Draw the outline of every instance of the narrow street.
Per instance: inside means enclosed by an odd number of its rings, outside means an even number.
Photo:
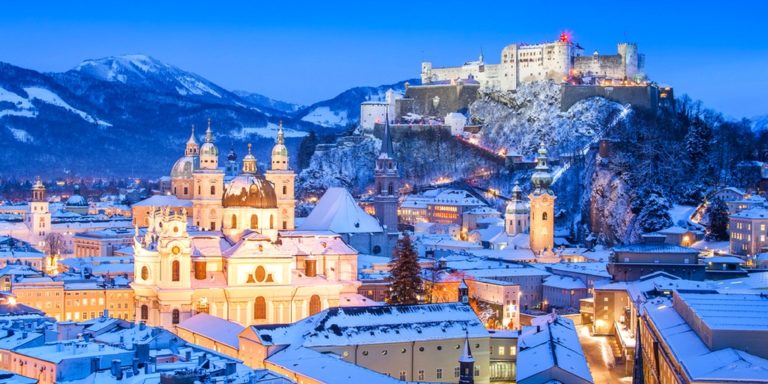
[[[631,383],[632,378],[624,373],[625,369],[624,364],[614,364],[608,337],[590,335],[589,329],[589,325],[578,325],[577,330],[578,335],[593,377],[594,383],[599,384],[626,383]]]

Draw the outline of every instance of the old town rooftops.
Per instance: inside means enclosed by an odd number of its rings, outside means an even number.
[[[290,325],[251,326],[264,345],[302,345],[306,347],[335,346],[451,339],[462,339],[467,333],[471,337],[483,337],[489,335],[487,331],[469,306],[457,303],[440,304],[332,308]]]

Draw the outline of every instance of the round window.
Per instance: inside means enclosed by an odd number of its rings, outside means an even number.
[[[171,250],[171,253],[175,255],[178,255],[180,253],[180,249],[179,246],[173,246]]]
[[[174,226],[173,228],[173,232],[176,233],[178,233],[179,229],[178,226]]]
[[[381,353],[381,355],[386,356],[388,353],[388,351],[386,350],[382,350]]]
[[[364,351],[361,353],[365,356],[368,356],[369,352],[368,354],[368,351]]]
[[[141,276],[142,280],[148,280],[149,278],[149,270],[147,266],[143,266],[141,270]]]
[[[401,350],[401,354],[402,352],[403,354],[407,352],[407,349],[406,348],[402,348]]]
[[[424,350],[424,347],[419,347],[419,351],[422,352],[424,352],[425,348]]]
[[[254,276],[257,282],[264,282],[266,278],[266,272],[263,266],[257,266],[256,270],[255,271],[255,276]]]
[[[442,350],[442,346],[437,346],[437,350],[439,351]]]

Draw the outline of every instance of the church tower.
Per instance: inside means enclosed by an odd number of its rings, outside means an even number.
[[[380,153],[376,163],[374,174],[376,186],[376,194],[374,197],[375,214],[380,223],[386,227],[386,231],[391,232],[397,232],[398,228],[398,217],[397,213],[399,188],[399,175],[392,142],[388,114],[387,112],[385,119],[385,123]]]
[[[529,217],[530,209],[527,203],[522,198],[522,190],[516,181],[512,191],[512,196],[506,207],[505,214],[505,230],[508,236],[513,236],[522,233],[527,233],[529,226]]]
[[[296,204],[295,195],[295,181],[296,175],[294,171],[290,169],[289,162],[289,155],[285,142],[282,121],[280,121],[276,141],[271,153],[271,167],[265,174],[266,179],[273,184],[277,199],[278,215],[278,229],[285,230],[293,230],[295,227],[295,208]]]
[[[204,144],[200,147],[199,164],[199,169],[196,169],[193,174],[193,223],[202,230],[208,230],[212,231],[221,229],[221,198],[223,191],[223,187],[224,171],[218,168],[218,149],[213,142],[213,135],[211,125],[211,120],[209,119]]]
[[[29,205],[29,211],[27,219],[27,226],[32,233],[34,238],[42,241],[51,229],[51,214],[49,208],[49,204],[46,198],[46,190],[39,176],[38,176],[32,188],[32,199]]]
[[[191,134],[186,144],[185,151],[185,156],[194,157],[199,156],[199,146],[195,137],[195,127],[196,126],[192,125]]]
[[[195,136],[195,128],[192,124],[192,130],[189,138],[186,143],[184,155],[175,162],[171,171],[171,191],[177,198],[189,200],[193,198],[194,190],[194,185],[193,172],[198,168],[199,162],[199,146]]]
[[[463,353],[459,360],[460,375],[458,384],[474,384],[474,359],[472,355],[468,337],[468,333],[465,339]]]
[[[530,248],[535,254],[539,255],[547,251],[552,252],[554,244],[554,205],[556,197],[550,188],[553,180],[548,164],[547,150],[542,142],[538,151],[537,164],[532,176],[533,192],[529,194],[530,206]]]

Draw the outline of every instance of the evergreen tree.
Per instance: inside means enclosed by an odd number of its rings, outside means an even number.
[[[315,151],[315,148],[318,143],[318,139],[316,135],[314,130],[311,130],[307,136],[303,138],[299,146],[297,162],[298,166],[300,170],[305,168],[309,166],[312,157]]]
[[[728,216],[729,216],[728,208],[724,201],[720,198],[716,198],[711,201],[707,211],[708,219],[708,234],[712,239],[721,241],[728,240],[727,228],[729,220]]]
[[[406,234],[402,239],[398,240],[397,247],[394,257],[390,264],[391,272],[391,283],[388,301],[391,304],[418,304],[420,296],[423,292],[422,280],[420,275],[421,271],[417,254],[412,244],[410,237]]]
[[[667,228],[673,225],[669,212],[671,205],[669,201],[660,194],[652,192],[647,194],[643,198],[643,206],[638,215],[639,225],[643,232],[647,233],[656,231]]]
[[[685,141],[686,151],[691,162],[694,167],[698,167],[698,162],[705,158],[709,152],[710,148],[710,142],[712,139],[712,131],[708,125],[700,118],[697,117],[690,126],[685,137]]]

